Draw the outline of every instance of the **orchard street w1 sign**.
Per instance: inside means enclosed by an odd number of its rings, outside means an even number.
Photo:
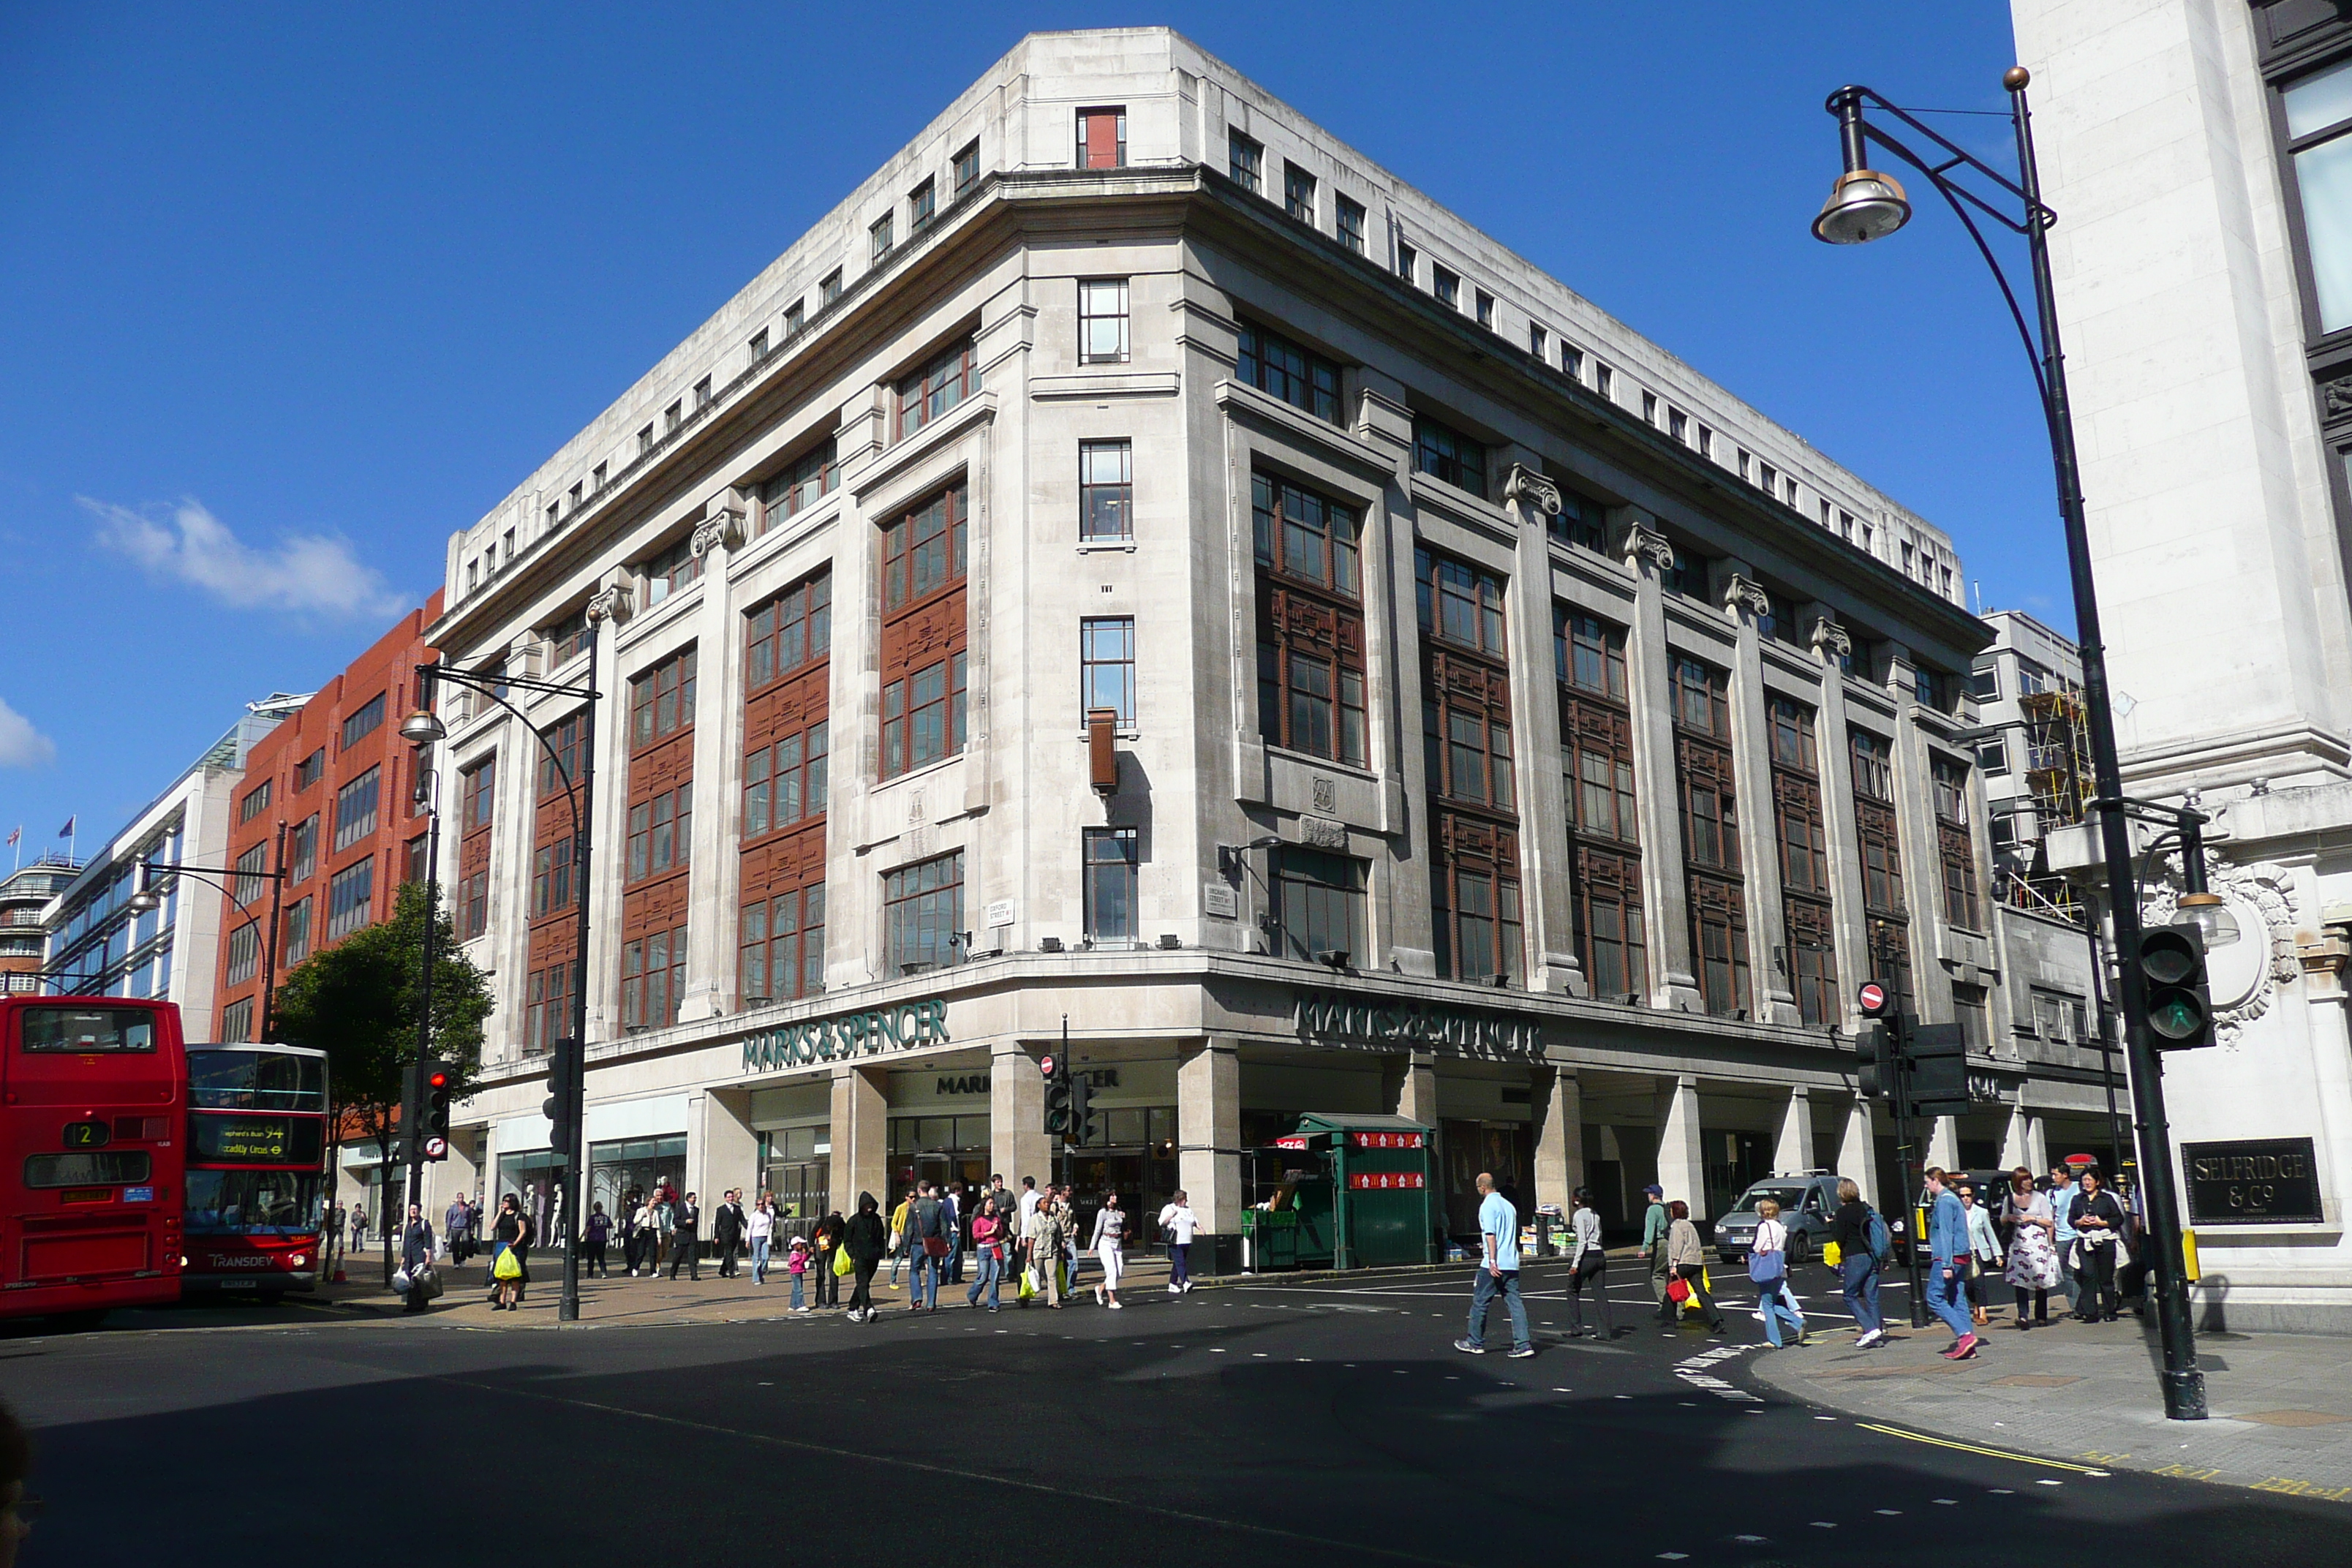
[[[747,1073],[767,1072],[947,1043],[946,1004],[943,998],[928,998],[881,1009],[850,1013],[789,1025],[744,1039],[741,1070]]]

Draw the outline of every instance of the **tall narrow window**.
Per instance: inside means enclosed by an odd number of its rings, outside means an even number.
[[[1244,189],[1253,194],[1262,194],[1264,182],[1263,174],[1264,149],[1259,142],[1237,131],[1229,131],[1229,176]]]
[[[1837,1023],[1843,1015],[1838,994],[1825,822],[1812,710],[1790,698],[1774,696],[1769,705],[1772,785],[1783,892],[1788,974],[1804,1023],[1818,1026]]]
[[[1288,216],[1312,225],[1317,219],[1317,180],[1310,173],[1286,160],[1284,167],[1285,209]]]
[[[908,198],[910,234],[920,234],[937,216],[936,185],[934,181],[927,178],[917,186]]]
[[[1458,275],[1442,265],[1433,264],[1433,291],[1439,302],[1450,309],[1460,309],[1460,280]]]
[[[1079,538],[1082,542],[1121,542],[1133,540],[1131,442],[1126,439],[1081,442],[1079,452]]]
[[[1415,555],[1417,598],[1423,637],[1423,706],[1425,779],[1430,796],[1433,932],[1441,976],[1476,982],[1524,979],[1515,753],[1501,580],[1467,564],[1420,549]]]
[[[1564,801],[1570,838],[1573,928],[1577,950],[1593,997],[1614,1003],[1638,998],[1648,985],[1624,630],[1558,603],[1555,606],[1555,667],[1559,690]]]
[[[886,779],[961,751],[965,739],[968,667],[964,605],[968,531],[963,487],[959,483],[884,525],[881,542],[884,615],[881,642],[881,777]]]
[[[1338,234],[1341,243],[1360,255],[1366,251],[1366,208],[1343,194],[1335,194],[1335,203]]]
[[[334,849],[340,852],[372,835],[377,826],[381,766],[373,768],[341,787],[336,800]]]
[[[334,941],[370,923],[373,908],[373,858],[371,855],[333,876],[330,882],[327,937]]]
[[[1085,869],[1084,914],[1087,938],[1095,943],[1134,942],[1138,930],[1138,872],[1139,850],[1138,830],[1130,826],[1085,829],[1083,838]]]
[[[1944,910],[1948,924],[1971,931],[1982,930],[1970,819],[1967,764],[1937,758],[1932,767]]]
[[[975,190],[980,181],[980,144],[976,140],[956,154],[953,161],[953,198],[960,201]]]
[[[884,929],[887,972],[892,975],[943,966],[956,962],[957,944],[950,939],[960,935],[963,923],[963,857],[960,849],[884,875]]]
[[[1080,280],[1078,287],[1080,361],[1088,363],[1126,362],[1130,356],[1128,282],[1125,279]]]
[[[1262,474],[1253,477],[1254,539],[1258,574],[1261,733],[1268,742],[1361,766],[1369,762],[1358,513],[1316,492]]]
[[[2281,93],[2295,191],[2300,205],[2318,316],[2314,337],[2352,325],[2352,61],[2332,66],[2288,85]]]
[[[1128,125],[1124,108],[1085,109],[1077,112],[1078,137],[1077,167],[1089,169],[1124,168],[1128,161]]]
[[[1136,665],[1135,624],[1132,616],[1087,618],[1081,621],[1081,681],[1080,722],[1094,710],[1108,709],[1116,712],[1119,727],[1132,727],[1136,722]]]

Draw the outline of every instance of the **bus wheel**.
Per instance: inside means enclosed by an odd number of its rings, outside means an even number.
[[[102,1325],[108,1311],[103,1309],[78,1310],[58,1314],[52,1320],[61,1331],[78,1333],[98,1331]]]

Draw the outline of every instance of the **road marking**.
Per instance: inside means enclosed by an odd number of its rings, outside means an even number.
[[[1811,1528],[1833,1529],[1838,1527],[1835,1521],[1814,1521],[1811,1522]]]
[[[1870,1422],[1858,1422],[1862,1428],[1908,1440],[1981,1456],[2011,1460],[2046,1468],[2059,1468],[2084,1475],[2097,1476],[2105,1473],[2084,1466],[1948,1439]],[[2041,1485],[2057,1485],[2062,1483],[2044,1479]]]
[[[851,1449],[539,1391],[442,1375],[433,1379],[454,1386],[625,1417],[802,1453],[864,1462],[914,1472],[1028,1491],[1123,1510],[1138,1510],[1192,1524],[1296,1542],[1438,1568],[1474,1568],[1473,1564],[1372,1544],[1346,1542],[1302,1531],[1203,1514],[1142,1500],[899,1457],[863,1453]]]

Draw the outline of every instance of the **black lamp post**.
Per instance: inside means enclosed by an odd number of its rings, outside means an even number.
[[[272,1038],[274,1017],[274,973],[279,900],[287,876],[282,868],[284,825],[279,824],[277,852],[280,866],[267,872],[194,866],[182,863],[142,860],[137,864],[137,888],[125,905],[134,916],[153,912],[161,907],[162,897],[152,889],[152,879],[159,875],[195,877],[220,889],[245,917],[237,929],[260,925],[259,918],[235,890],[234,879],[268,879],[271,884],[271,903],[268,925],[257,932],[257,955],[263,979],[261,1006],[254,1038],[264,1041]]]
[[[594,704],[603,695],[593,689],[599,616],[589,616],[584,634],[589,675],[582,685],[569,685],[501,674],[470,672],[447,665],[428,663],[416,666],[418,709],[401,723],[400,734],[420,748],[446,738],[446,729],[430,708],[436,682],[446,682],[481,693],[503,708],[533,734],[562,783],[573,831],[572,868],[576,913],[572,1034],[584,1054],[588,1022],[586,980],[589,953],[589,884],[594,752]],[[562,1203],[565,1227],[563,1272],[559,1302],[559,1321],[576,1321],[579,1315],[579,1246],[583,1149],[579,1119],[573,1118],[568,1148],[555,1152],[565,1163]],[[583,699],[575,772],[546,729],[535,723],[504,695],[509,689]],[[429,1027],[420,1029],[419,1061],[421,1071],[429,1046]],[[426,984],[430,984],[430,933],[428,921]]]
[[[2208,1415],[2203,1378],[2196,1359],[2159,1059],[2148,1031],[2146,983],[2132,957],[2139,950],[2139,910],[2082,492],[2045,237],[2056,215],[2041,201],[2023,67],[2004,73],[2018,153],[2018,178],[2004,175],[1865,86],[1846,85],[1831,95],[1825,107],[1839,121],[1844,169],[1811,227],[1816,237],[1832,244],[1860,244],[1893,233],[1910,218],[1911,206],[1899,183],[1866,166],[1868,146],[1874,142],[1918,172],[1947,202],[1989,264],[2026,348],[2045,413],[2074,602],[2102,847],[2118,963],[2119,992],[2149,1235],[2156,1254],[2154,1284],[2164,1358],[2161,1382],[2167,1416],[2200,1420]],[[1979,229],[1973,211],[2027,240],[2036,322],[2030,328],[2012,285]],[[1930,143],[1938,159],[1932,163],[1864,117],[1865,107],[1881,111]],[[1996,187],[1985,195],[1952,177],[1962,171]]]

